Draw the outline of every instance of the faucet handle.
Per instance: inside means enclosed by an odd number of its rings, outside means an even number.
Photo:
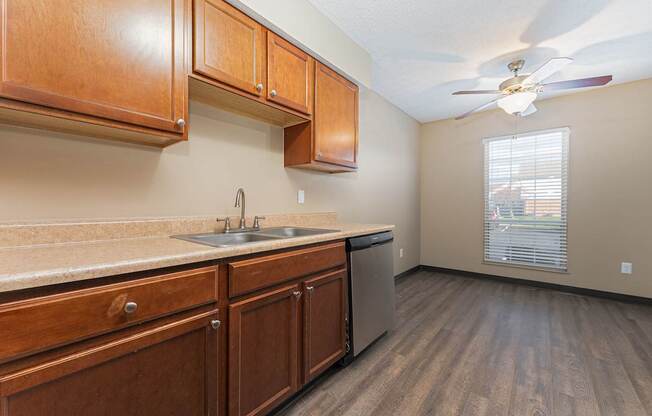
[[[254,219],[253,228],[256,229],[260,229],[260,224],[259,220],[263,220],[267,218],[264,216],[255,216]]]
[[[224,233],[229,233],[231,230],[230,222],[230,218],[228,217],[224,217],[226,218],[217,218],[216,222],[225,222]]]

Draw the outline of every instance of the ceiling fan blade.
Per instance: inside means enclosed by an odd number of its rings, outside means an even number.
[[[460,120],[464,118],[477,111],[479,111],[488,107],[496,102],[500,97],[497,98],[489,102],[475,108],[455,118],[455,120]]]
[[[530,85],[534,85],[539,83],[551,76],[573,61],[571,58],[563,57],[553,58],[546,63],[528,76],[525,80],[522,81],[522,84]]]
[[[568,89],[589,87],[606,85],[608,83],[613,79],[612,74],[603,76],[580,79],[562,81],[545,84],[543,86],[544,91],[561,90]]]
[[[519,114],[522,117],[528,116],[534,113],[538,110],[534,104],[530,104],[526,109],[526,110]]]
[[[462,95],[483,94],[499,94],[503,93],[499,90],[473,90],[469,91],[457,91],[451,94],[454,95]]]

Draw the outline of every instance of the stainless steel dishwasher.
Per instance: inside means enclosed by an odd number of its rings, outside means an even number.
[[[347,239],[347,250],[349,258],[350,281],[349,292],[349,340],[350,344],[349,362],[372,343],[394,327],[395,295],[395,289],[393,271],[393,232],[384,232],[376,234]]]

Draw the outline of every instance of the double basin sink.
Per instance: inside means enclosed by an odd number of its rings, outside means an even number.
[[[338,232],[338,230],[294,227],[276,227],[272,228],[262,229],[258,231],[251,231],[224,233],[212,233],[172,236],[175,238],[187,241],[220,248],[235,246],[260,242],[317,235]]]

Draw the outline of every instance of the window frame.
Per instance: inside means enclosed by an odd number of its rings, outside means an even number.
[[[497,266],[534,270],[560,274],[570,274],[569,239],[569,222],[570,182],[571,132],[571,128],[567,126],[553,128],[537,130],[531,130],[517,133],[498,136],[489,136],[483,137],[481,141],[483,149],[482,153],[483,157],[482,193],[482,230],[481,234],[482,242],[482,264]],[[559,267],[524,263],[508,261],[500,261],[487,259],[487,231],[486,214],[489,201],[487,186],[489,182],[488,174],[489,164],[489,160],[487,156],[487,143],[494,141],[519,138],[553,133],[554,132],[562,132],[562,140],[565,140],[566,155],[565,160],[566,169],[565,186],[565,193],[562,185],[562,206],[565,198],[566,213],[565,217],[566,257],[565,267]],[[562,177],[562,184],[564,181]]]

